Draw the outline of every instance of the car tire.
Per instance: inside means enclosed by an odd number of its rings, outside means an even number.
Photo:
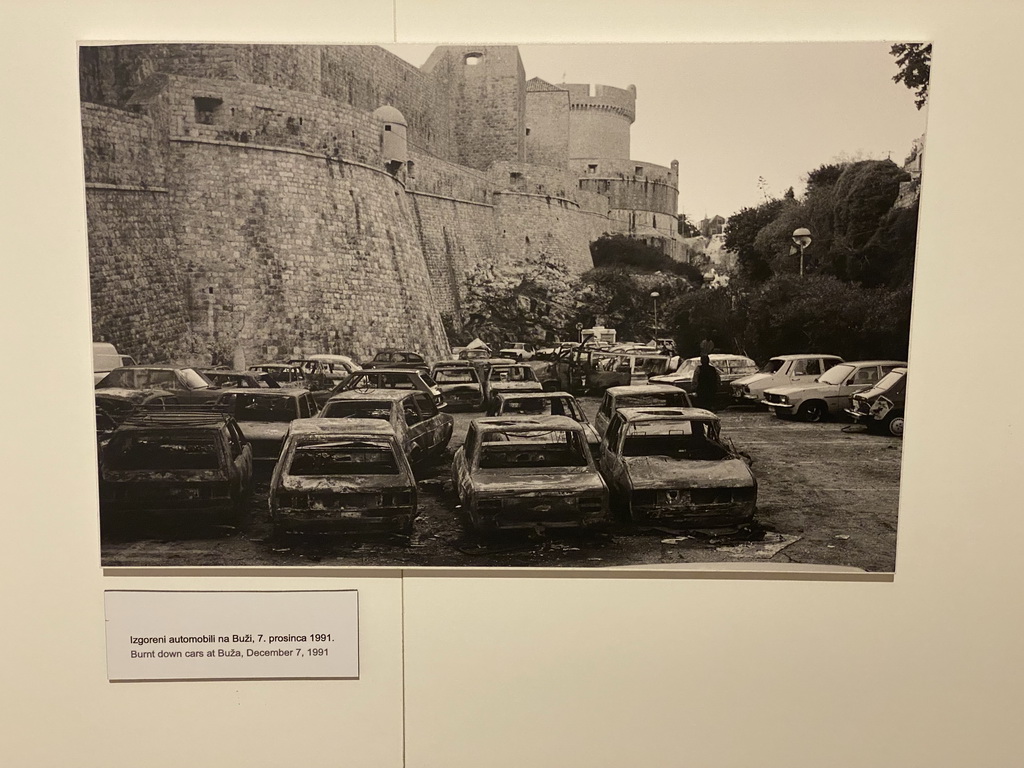
[[[822,421],[827,417],[828,411],[826,404],[820,401],[811,401],[802,404],[798,411],[798,415],[803,421],[811,423],[818,423]]]
[[[904,414],[901,412],[888,415],[883,424],[885,434],[896,437],[903,437],[904,429]]]

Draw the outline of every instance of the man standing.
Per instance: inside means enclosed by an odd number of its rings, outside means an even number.
[[[709,410],[713,410],[721,381],[721,377],[718,370],[711,364],[708,353],[701,353],[700,363],[695,370],[692,379],[695,389],[697,406]]]

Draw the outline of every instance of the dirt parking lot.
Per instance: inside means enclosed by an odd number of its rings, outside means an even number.
[[[512,535],[487,543],[465,534],[449,480],[451,451],[443,460],[420,470],[420,513],[412,540],[395,537],[297,537],[283,543],[271,541],[266,483],[258,487],[247,522],[237,528],[179,524],[161,528],[145,527],[130,533],[104,531],[102,558],[104,566],[344,566],[597,567],[661,563],[772,561],[852,566],[871,571],[894,570],[902,440],[868,434],[862,428],[841,422],[808,424],[778,419],[758,409],[728,409],[722,412],[723,434],[750,457],[759,485],[757,522],[761,529],[746,537],[717,537],[663,529],[634,530],[620,525],[603,534]],[[450,451],[460,446],[475,412],[454,414],[455,430]],[[599,400],[587,397],[581,401],[588,415],[593,416]]]

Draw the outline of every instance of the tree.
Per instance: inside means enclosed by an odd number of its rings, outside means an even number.
[[[725,226],[725,244],[728,249],[737,253],[737,258],[740,275],[750,280],[761,281],[768,279],[772,273],[772,268],[765,254],[758,250],[754,243],[758,234],[763,227],[774,221],[786,205],[786,201],[779,199],[772,199],[754,208],[747,207],[730,217]]]
[[[621,269],[634,274],[648,274],[658,272],[666,272],[689,277],[693,276],[691,265],[676,261],[656,247],[621,234],[605,234],[590,244],[590,248],[595,268],[608,268]]]
[[[930,74],[930,63],[932,48],[932,44],[916,43],[893,44],[889,52],[896,58],[896,62],[899,72],[892,79],[898,83],[902,82],[908,89],[915,90],[915,104],[919,110],[927,103]]]

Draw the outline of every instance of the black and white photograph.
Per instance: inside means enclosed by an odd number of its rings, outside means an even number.
[[[101,563],[107,567],[290,566],[492,568],[709,568],[728,564],[855,573],[894,573],[931,52],[929,42],[852,42],[485,45],[81,44],[78,50],[94,372]]]

